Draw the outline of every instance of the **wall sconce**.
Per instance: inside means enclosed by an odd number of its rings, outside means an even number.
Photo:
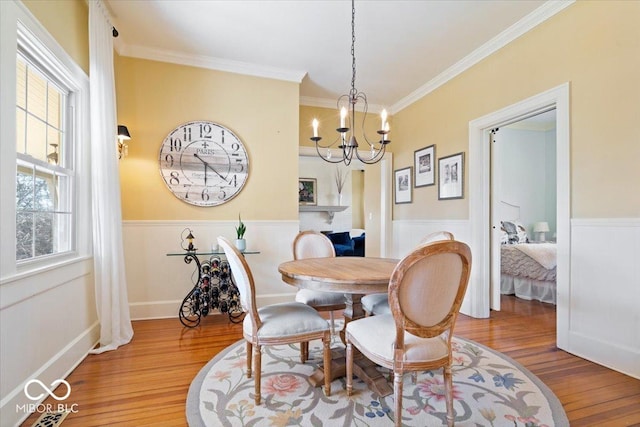
[[[132,139],[126,126],[122,125],[118,125],[118,131],[117,135],[118,141],[118,158],[121,159],[128,155],[128,145],[125,141]]]

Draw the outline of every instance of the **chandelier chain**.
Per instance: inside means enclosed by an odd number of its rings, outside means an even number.
[[[352,32],[351,44],[352,70],[351,88],[348,94],[341,95],[337,101],[337,106],[340,113],[340,127],[336,129],[338,136],[333,142],[327,145],[319,144],[322,139],[318,134],[318,127],[319,123],[317,119],[312,120],[313,135],[310,139],[314,142],[318,156],[323,160],[329,163],[343,163],[348,166],[354,158],[365,164],[375,164],[384,157],[386,150],[386,145],[391,142],[387,137],[389,129],[386,110],[381,111],[381,128],[376,132],[381,135],[377,149],[375,144],[369,141],[364,130],[368,107],[366,94],[362,92],[358,93],[355,86],[356,72],[355,43],[356,39],[355,28],[355,0],[352,0],[351,28]],[[359,146],[355,136],[356,112],[356,106],[357,102],[362,102],[362,109],[363,115],[361,133],[369,148],[369,154],[362,157],[358,150]],[[332,159],[332,147],[337,148],[341,156]],[[348,99],[348,105],[344,105],[345,99]],[[349,123],[345,122],[348,116]],[[326,150],[325,154],[320,151]]]
[[[352,42],[351,46],[352,66],[351,94],[351,101],[354,102],[357,92],[355,88],[356,70],[355,47],[355,39],[356,41],[355,32],[355,0],[352,0],[352,18],[351,22],[352,32]]]

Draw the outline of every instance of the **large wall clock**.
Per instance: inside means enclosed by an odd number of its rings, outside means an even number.
[[[234,133],[225,127],[210,121],[194,121],[182,124],[170,132],[164,139],[160,149],[159,164],[161,175],[169,190],[179,199],[190,204],[209,207],[222,204],[237,196],[248,179],[249,169],[248,155],[243,143]]]

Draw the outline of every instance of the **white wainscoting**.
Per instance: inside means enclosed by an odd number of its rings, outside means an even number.
[[[570,269],[570,282],[567,298],[560,299],[557,304],[569,304],[569,345],[567,350],[579,356],[636,378],[640,377],[640,218],[623,219],[608,218],[604,219],[572,219],[571,224]],[[428,233],[439,230],[451,231],[457,239],[468,243],[470,236],[470,225],[468,221],[400,220],[393,223],[393,256],[399,258],[405,255]],[[467,315],[472,302],[468,301],[471,292],[467,292],[462,310]],[[472,270],[470,288],[480,285]]]
[[[196,278],[194,264],[185,264],[183,256],[166,256],[167,253],[182,253],[181,242],[181,233],[186,228],[190,228],[195,238],[194,244],[198,250],[210,250],[217,237],[221,235],[231,240],[235,240],[235,227],[238,221],[124,221],[123,226],[125,259],[129,301],[132,319],[144,319],[177,317],[179,307],[183,299],[192,287]],[[256,283],[257,306],[293,300],[296,290],[283,282],[277,268],[279,264],[292,259],[292,242],[299,229],[299,221],[249,221],[242,219],[247,227],[247,250],[259,250],[261,254],[250,254],[246,255]]]
[[[640,378],[640,218],[626,219],[572,219],[571,224],[571,281],[569,293],[569,349],[572,353],[637,378]]]
[[[32,273],[15,276],[0,282],[0,318],[1,338],[0,347],[2,360],[0,374],[0,426],[17,426],[30,414],[24,410],[26,404],[39,404],[47,395],[37,401],[30,400],[23,391],[27,380],[37,379],[48,385],[57,379],[64,378],[85,358],[89,350],[99,341],[99,326],[96,313],[92,258],[83,257]],[[67,403],[73,403],[73,390]]]
[[[571,279],[569,295],[570,329],[570,352],[640,379],[640,265],[640,219],[573,219],[571,225]],[[185,227],[191,228],[196,238],[195,243],[197,248],[209,248],[218,234],[234,239],[235,221],[126,221],[124,225],[125,254],[132,319],[177,317],[177,311],[183,297],[192,287],[193,265],[186,265],[181,257],[167,257],[167,252],[180,252],[180,234]],[[298,231],[299,221],[246,221],[248,248],[261,250],[260,255],[246,255],[256,281],[258,305],[262,305],[292,300],[295,290],[281,280],[277,267],[281,262],[291,259],[291,243]],[[451,231],[458,240],[468,242],[471,236],[469,220],[399,220],[393,222],[392,257],[400,258],[408,253],[425,235],[438,230]],[[463,312],[467,311],[470,304],[465,297]],[[472,274],[471,287],[477,281]]]

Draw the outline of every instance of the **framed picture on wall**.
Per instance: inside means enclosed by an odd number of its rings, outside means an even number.
[[[394,182],[395,204],[410,203],[412,202],[412,174],[411,167],[400,169],[394,171]]]
[[[464,153],[463,152],[440,158],[438,164],[439,181],[438,194],[438,198],[441,200],[452,199],[459,199],[463,198],[464,168]]]
[[[317,205],[317,182],[315,178],[299,178],[299,205]]]
[[[414,187],[420,187],[434,185],[435,183],[435,145],[430,145],[430,146],[414,151],[414,170],[415,174]]]

